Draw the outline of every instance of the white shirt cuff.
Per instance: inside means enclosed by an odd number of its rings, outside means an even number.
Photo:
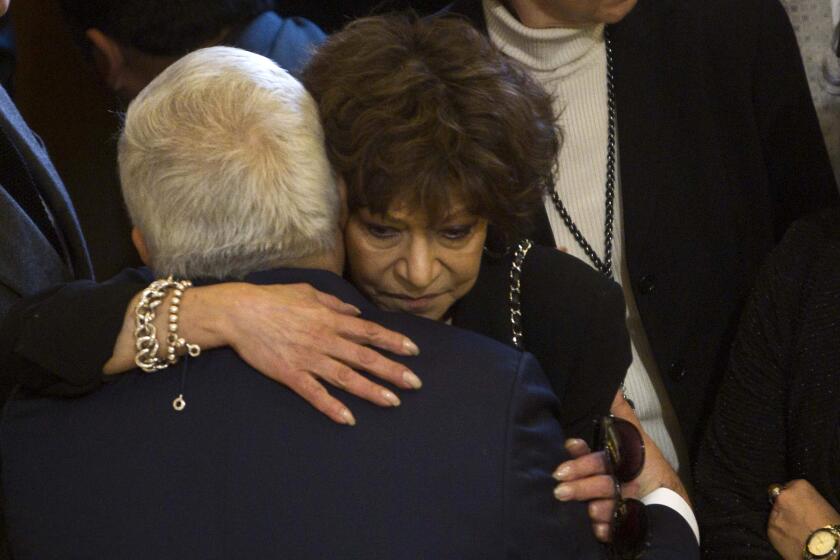
[[[683,517],[693,531],[699,545],[700,541],[699,528],[696,518],[691,508],[685,500],[677,493],[667,488],[661,487],[645,496],[640,500],[646,505],[662,505],[670,508],[674,510]]]

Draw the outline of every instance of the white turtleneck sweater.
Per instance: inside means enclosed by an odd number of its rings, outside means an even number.
[[[554,98],[554,107],[563,136],[562,146],[559,152],[555,188],[582,234],[603,261],[604,247],[605,194],[608,125],[607,110],[606,59],[603,24],[571,29],[561,28],[535,29],[524,26],[497,0],[483,0],[483,8],[491,41],[505,53],[525,66]],[[622,286],[628,306],[627,323],[632,345],[632,361],[625,380],[627,396],[634,401],[637,414],[645,429],[677,471],[680,463],[674,442],[682,444],[678,425],[651,353],[630,286],[623,246],[621,196],[617,161],[613,251],[613,266],[616,279]],[[592,266],[591,262],[565,225],[550,199],[546,198],[545,205],[557,246]]]

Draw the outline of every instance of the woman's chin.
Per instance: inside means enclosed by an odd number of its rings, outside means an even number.
[[[395,312],[400,312],[422,317],[437,321],[441,320],[449,309],[434,301],[421,303],[414,301],[409,301],[382,297],[384,298],[375,298],[376,305],[382,309]]]

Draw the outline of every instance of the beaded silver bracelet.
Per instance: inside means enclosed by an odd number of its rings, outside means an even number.
[[[134,333],[136,353],[135,358],[135,365],[147,373],[162,370],[178,361],[177,351],[182,348],[186,348],[189,355],[194,357],[200,355],[200,346],[188,343],[178,335],[178,316],[181,299],[185,290],[191,287],[192,283],[188,280],[176,281],[170,276],[165,279],[154,280],[141,294],[141,298],[135,309],[135,328]],[[156,308],[162,304],[169,290],[174,290],[174,297],[170,303],[167,340],[167,352],[164,359],[159,356],[160,345],[157,339],[157,330],[154,324],[156,316]]]

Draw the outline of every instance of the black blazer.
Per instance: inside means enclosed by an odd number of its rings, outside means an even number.
[[[129,373],[80,399],[12,399],[6,408],[0,433],[3,484],[12,549],[20,558],[441,558],[490,560],[496,558],[596,559],[606,557],[591,532],[584,503],[560,503],[552,497],[552,468],[568,457],[563,447],[563,435],[554,414],[557,402],[533,357],[467,331],[411,316],[386,313],[375,308],[341,278],[323,271],[284,269],[255,274],[248,278],[257,283],[307,283],[360,307],[365,317],[411,336],[425,351],[416,358],[400,358],[425,380],[422,391],[404,395],[401,408],[385,409],[348,397],[359,424],[352,428],[333,423],[292,392],[255,372],[228,349],[211,350],[187,365],[154,374]],[[698,558],[698,547],[689,527],[672,509],[650,507],[652,530],[648,559]],[[188,403],[183,413],[174,412],[170,402],[181,392]]]
[[[796,222],[763,270],[743,318],[728,371],[719,394],[700,453],[696,470],[698,510],[706,559],[779,559],[766,537],[770,505],[767,499],[767,485],[805,478],[840,512],[840,329],[840,210],[832,210]]]
[[[623,296],[619,286],[574,257],[550,247],[534,246],[525,259],[521,276],[521,305],[524,349],[536,356],[561,402],[560,417],[565,433],[570,437],[578,437],[589,440],[593,434],[594,420],[609,412],[611,402],[623,379],[631,360],[630,344],[624,321],[625,311]],[[512,332],[509,297],[512,253],[500,258],[484,257],[478,282],[471,292],[456,304],[453,316],[453,324],[488,336],[512,346]]]
[[[807,85],[796,40],[779,0],[640,0],[627,17],[610,28],[614,48],[621,192],[626,256],[633,293],[655,357],[690,449],[695,452],[698,437],[726,362],[734,325],[760,264],[794,218],[837,202],[837,190]],[[486,27],[480,0],[457,0],[447,12],[465,16],[483,31]],[[534,234],[535,240],[547,245],[555,244],[545,214]]]

